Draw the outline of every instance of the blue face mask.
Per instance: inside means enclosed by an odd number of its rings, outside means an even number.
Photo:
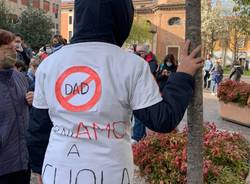
[[[167,62],[166,64],[169,68],[170,67],[173,65],[171,62]]]

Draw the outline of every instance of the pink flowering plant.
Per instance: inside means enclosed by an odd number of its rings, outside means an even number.
[[[175,131],[169,134],[162,134],[152,133],[143,140],[133,146],[134,158],[135,163],[139,168],[142,175],[145,176],[150,184],[185,184],[187,180],[186,176],[187,172],[187,129],[182,132],[177,132]],[[204,164],[203,171],[205,184],[244,184],[244,181],[247,176],[249,169],[248,160],[250,156],[250,148],[248,142],[240,135],[236,133],[232,133],[218,130],[214,124],[206,124],[204,128]]]
[[[250,108],[250,84],[243,82],[238,82],[230,80],[225,80],[219,85],[218,92],[218,96],[219,100],[224,102],[226,103],[231,102],[236,103],[242,106],[246,106],[247,104]]]

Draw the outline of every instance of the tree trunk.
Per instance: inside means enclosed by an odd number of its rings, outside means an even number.
[[[215,56],[214,55],[214,30],[212,30],[211,38],[211,42],[210,49],[211,57]]]
[[[226,63],[227,59],[226,61],[227,55],[227,49],[226,45],[223,49],[223,56],[222,54],[223,62],[223,67],[226,67]]]
[[[188,142],[187,157],[188,161],[187,176],[187,184],[203,184],[203,158],[202,154],[203,146],[203,79],[202,70],[199,70],[195,77],[195,89],[194,96],[188,109]],[[197,46],[201,44],[201,0],[186,0],[186,38],[191,40],[192,46],[191,44],[191,49],[193,49]]]
[[[238,41],[237,34],[237,30],[235,25],[234,34],[234,46],[233,50],[234,48],[233,53],[233,57],[234,55],[233,60],[233,66],[237,61],[237,56],[238,58],[237,54],[238,56],[237,49]]]

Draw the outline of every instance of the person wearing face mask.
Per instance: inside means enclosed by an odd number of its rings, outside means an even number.
[[[15,35],[7,31],[0,29],[0,98],[0,184],[30,184],[30,171],[28,167],[28,160],[29,162],[27,144],[25,139],[28,122],[29,112],[28,105],[31,102],[27,99],[28,83],[25,76],[20,72],[14,70],[14,66],[16,61],[15,41]]]
[[[17,55],[17,59],[23,62],[26,66],[28,68],[30,62],[30,58],[31,59],[33,55],[32,50],[31,48],[28,48],[24,41],[24,39],[22,35],[18,33],[16,33],[15,36],[15,43]]]
[[[159,66],[158,71],[157,69],[156,79],[158,83],[160,91],[162,91],[167,83],[168,77],[169,79],[170,74],[175,73],[177,71],[177,67],[178,67],[177,63],[174,57],[174,55],[170,54],[168,54],[165,58],[163,63]]]
[[[144,59],[149,65],[151,72],[154,76],[156,75],[157,67],[158,67],[156,58],[154,54],[149,50],[149,46],[144,44],[138,44],[135,49],[136,50],[136,54]]]
[[[190,41],[186,42],[177,72],[170,75],[168,82],[162,92],[158,91],[158,86],[150,70],[149,64],[142,58],[125,51],[121,48],[128,36],[132,26],[134,11],[132,0],[75,0],[74,34],[69,45],[65,46],[43,61],[36,72],[36,84],[33,104],[35,121],[30,126],[28,139],[31,150],[31,167],[34,172],[41,174],[43,184],[57,184],[80,183],[88,184],[97,183],[115,184],[124,183],[133,183],[133,176],[134,168],[131,141],[131,119],[132,113],[151,130],[163,133],[171,132],[179,124],[183,117],[194,90],[194,74],[203,67],[203,59],[195,56],[200,52],[201,46],[188,53]],[[40,114],[47,115],[46,121]],[[52,121],[52,129],[49,129]]]
[[[31,60],[29,70],[27,73],[27,77],[29,78],[28,82],[29,80],[30,91],[34,91],[35,87],[35,74],[38,67],[40,63],[40,59],[35,57],[31,58]]]

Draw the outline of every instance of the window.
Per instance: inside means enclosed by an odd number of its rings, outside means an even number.
[[[53,3],[52,10],[53,13],[56,13],[56,5],[57,4]]]
[[[55,4],[54,8],[53,12],[54,10],[55,15],[55,19],[58,19],[59,15],[58,17],[59,13],[59,5],[57,4]]]
[[[22,0],[21,3],[22,5],[26,5],[27,7],[28,3],[28,0]]]
[[[69,16],[69,23],[71,26],[72,22],[72,16]]]
[[[9,14],[10,21],[13,25],[14,24],[18,23],[18,16],[14,14]]]
[[[69,41],[72,37],[72,31],[69,31]]]
[[[172,26],[176,25],[180,25],[181,21],[182,20],[178,17],[173,17],[169,19],[168,22],[169,25]]]
[[[246,47],[247,40],[246,37],[240,37],[238,41],[238,46],[239,48],[243,48]]]
[[[43,9],[47,12],[50,11],[50,2],[46,1],[44,1],[44,5]]]
[[[40,7],[40,0],[33,0],[33,7],[39,9]]]

